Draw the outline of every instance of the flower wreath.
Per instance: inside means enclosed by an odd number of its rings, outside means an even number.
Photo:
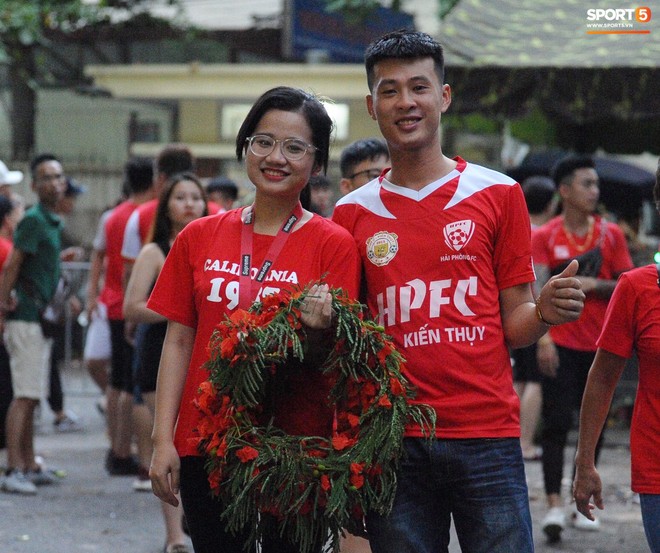
[[[303,360],[306,334],[300,320],[302,303],[309,292],[308,288],[266,296],[247,311],[238,310],[216,326],[209,343],[208,380],[202,383],[196,403],[203,416],[197,428],[199,450],[205,457],[211,491],[223,501],[223,517],[230,533],[244,532],[247,537],[246,545],[260,540],[267,528],[263,514],[270,514],[277,521],[279,533],[298,545],[302,553],[307,553],[328,541],[333,551],[338,551],[342,528],[360,530],[365,512],[390,513],[396,488],[396,468],[402,452],[404,425],[414,420],[431,436],[436,414],[427,406],[413,405],[408,401],[415,394],[402,374],[405,362],[381,327],[363,317],[363,305],[348,299],[341,290],[331,290],[336,325],[334,347],[320,369],[334,381],[329,398],[335,412],[332,435],[327,437],[288,435],[271,424],[259,424],[260,404],[264,401],[268,380],[278,377],[278,368],[293,358]]]

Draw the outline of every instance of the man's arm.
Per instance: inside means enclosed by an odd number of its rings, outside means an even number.
[[[500,307],[504,334],[507,344],[514,349],[524,347],[536,342],[547,332],[549,326],[577,320],[581,313],[584,306],[584,294],[581,290],[581,283],[575,276],[579,264],[574,259],[561,274],[551,278],[542,288],[535,301],[533,297],[531,285],[523,284],[505,289],[500,292]]]
[[[93,250],[91,256],[91,261],[87,289],[86,308],[89,315],[90,315],[97,309],[97,300],[99,293],[99,284],[103,270],[103,263],[105,256],[105,251]]]

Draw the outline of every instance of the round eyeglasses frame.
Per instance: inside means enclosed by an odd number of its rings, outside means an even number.
[[[366,169],[355,173],[347,177],[352,180],[361,175],[366,174],[370,181],[380,176],[383,170],[375,168],[370,169]]]
[[[258,134],[246,138],[249,149],[256,157],[265,157],[271,154],[278,143],[280,144],[280,151],[285,158],[290,161],[299,161],[310,151],[315,152],[318,148],[301,140],[296,138],[276,139],[270,136]],[[263,140],[272,141],[272,147],[267,151],[256,151],[254,144],[255,140]],[[296,145],[300,147],[302,151],[293,153],[287,150],[290,145]]]

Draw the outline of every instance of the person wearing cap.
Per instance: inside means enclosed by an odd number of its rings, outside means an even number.
[[[9,170],[7,166],[4,162],[0,161],[0,195],[4,196],[11,199],[12,189],[13,186],[20,183],[23,179],[23,172],[18,170]]]

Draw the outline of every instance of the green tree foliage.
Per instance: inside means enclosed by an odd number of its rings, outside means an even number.
[[[11,96],[12,160],[27,160],[33,153],[37,89],[49,72],[42,53],[50,52],[57,56],[57,48],[53,46],[53,37],[71,35],[84,29],[101,25],[122,25],[136,17],[143,17],[155,6],[181,6],[178,0],[58,0],[0,0],[0,63],[6,64]]]

